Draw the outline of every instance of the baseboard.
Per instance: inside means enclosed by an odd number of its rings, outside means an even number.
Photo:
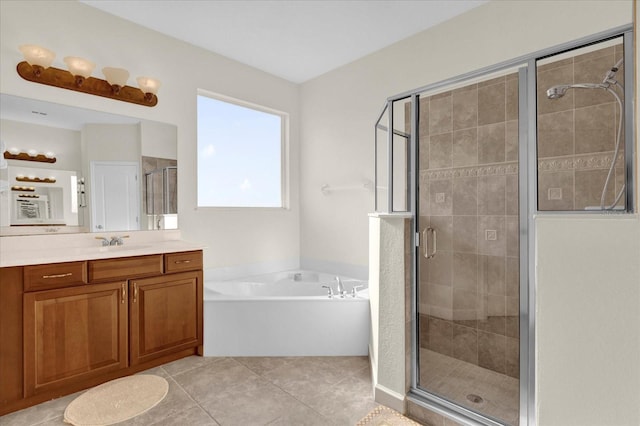
[[[390,408],[402,414],[406,413],[406,401],[405,396],[389,389],[380,384],[376,384],[374,390],[374,398],[377,403],[381,404]]]

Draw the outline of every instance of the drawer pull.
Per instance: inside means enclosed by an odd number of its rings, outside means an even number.
[[[133,286],[134,286],[134,290],[133,303],[136,303],[137,301],[138,291],[138,287],[137,283],[134,283]]]
[[[191,263],[191,260],[178,260],[173,263],[177,264],[187,264]]]
[[[126,283],[122,283],[121,292],[121,303],[124,304],[126,299]]]
[[[44,279],[59,278],[68,277],[74,275],[70,272],[68,273],[61,274],[47,275],[43,275],[42,278]]]

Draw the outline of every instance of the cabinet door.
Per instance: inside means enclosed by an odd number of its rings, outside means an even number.
[[[132,366],[178,351],[202,345],[202,272],[188,272],[130,281],[130,360]]]
[[[55,290],[24,293],[24,342],[25,374],[25,396],[30,396],[40,392],[59,388],[127,367],[127,289],[126,281],[114,283],[99,284]]]

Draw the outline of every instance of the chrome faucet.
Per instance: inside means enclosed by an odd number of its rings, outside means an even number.
[[[110,245],[110,241],[107,238],[103,237],[95,237],[95,239],[101,240],[101,244],[104,248],[104,246],[108,246]]]
[[[329,285],[322,285],[322,288],[327,288],[328,290],[328,298],[333,298],[333,294],[334,295],[332,287]]]
[[[342,299],[343,298],[344,298],[346,294],[347,293],[341,280],[339,276],[336,276],[335,279],[337,283],[338,289],[338,293]]]
[[[129,235],[124,235],[126,236],[112,236],[110,241],[108,245],[113,246],[118,245],[116,246],[120,246],[124,244],[123,238],[129,238]]]
[[[351,296],[354,298],[357,297],[358,290],[365,287],[363,286],[365,285],[354,285],[352,288]]]

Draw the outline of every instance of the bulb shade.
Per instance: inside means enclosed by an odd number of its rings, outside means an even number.
[[[156,95],[160,85],[160,81],[159,80],[147,77],[138,77],[137,82],[139,86],[143,93],[151,93]]]
[[[129,77],[129,73],[126,69],[120,68],[106,67],[101,70],[105,76],[108,83],[112,85],[117,85],[123,87],[125,86]]]
[[[26,61],[32,66],[36,65],[46,69],[50,66],[52,62],[55,57],[55,53],[45,48],[39,46],[37,45],[27,44],[25,45],[20,45],[19,49],[22,53]]]
[[[65,57],[64,62],[66,63],[70,73],[75,76],[79,76],[85,78],[89,78],[95,67],[95,64],[90,61],[77,57]]]

